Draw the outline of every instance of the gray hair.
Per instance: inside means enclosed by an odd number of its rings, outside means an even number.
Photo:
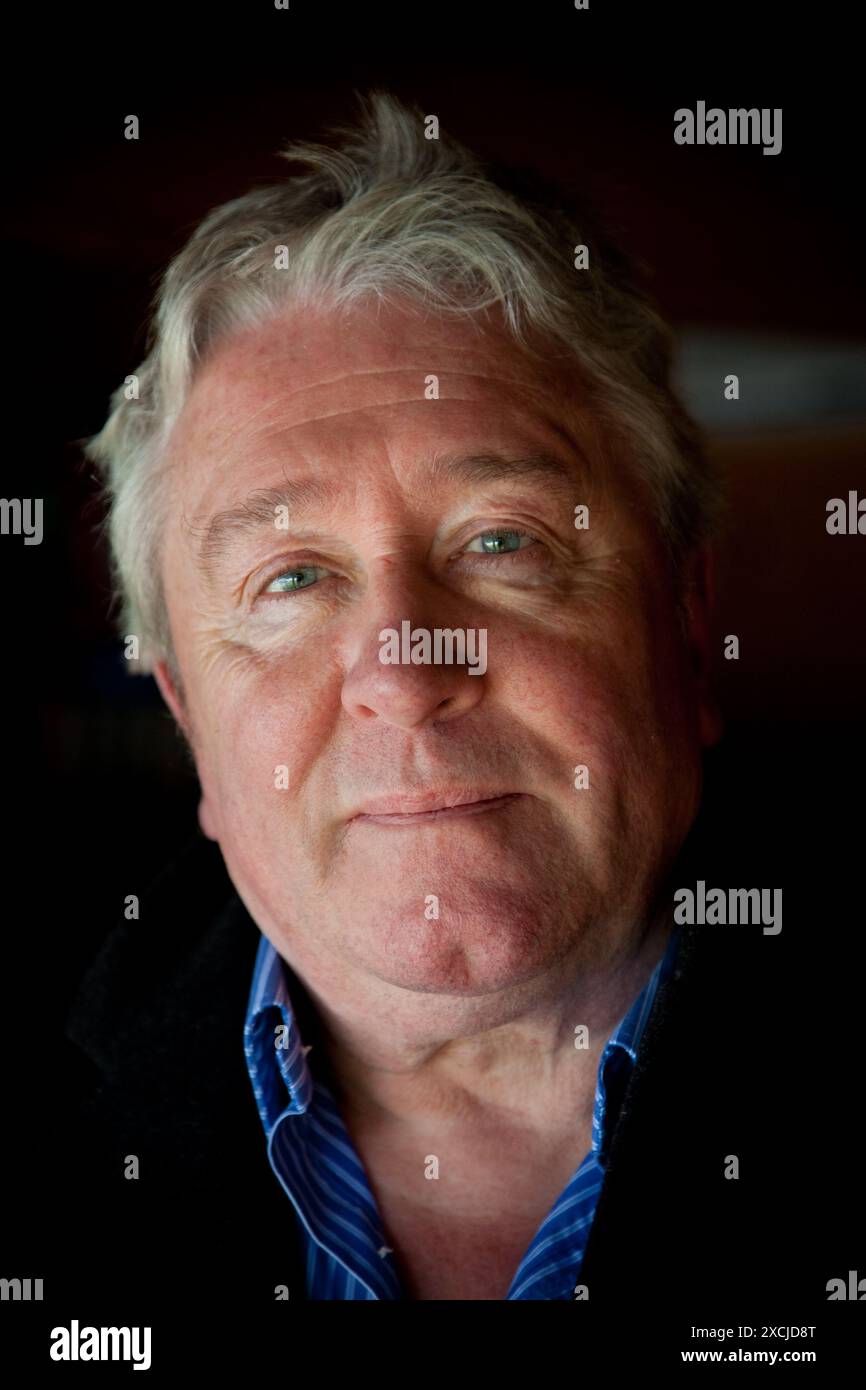
[[[598,223],[530,175],[487,164],[444,133],[428,139],[430,118],[384,91],[359,97],[362,112],[355,128],[336,128],[341,144],[292,144],[281,153],[310,170],[225,203],[208,214],[164,273],[154,303],[144,360],[137,370],[138,398],[118,386],[103,430],[85,442],[85,453],[100,472],[121,631],[139,636],[139,670],[149,671],[162,656],[178,676],[161,579],[160,542],[167,522],[167,439],[209,348],[234,331],[263,322],[289,307],[347,306],[368,296],[385,303],[393,293],[439,314],[466,317],[497,309],[516,342],[532,357],[558,355],[581,380],[607,451],[630,462],[650,489],[655,517],[677,574],[685,555],[711,533],[723,505],[720,484],[709,465],[701,432],[677,399],[670,384],[672,334],[639,284],[635,269]],[[574,269],[575,247],[588,247],[588,269]],[[287,247],[287,269],[275,268],[275,247]]]

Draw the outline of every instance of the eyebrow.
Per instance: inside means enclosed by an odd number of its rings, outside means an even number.
[[[285,480],[279,487],[258,489],[249,494],[240,505],[214,514],[206,524],[198,550],[198,566],[211,578],[216,567],[230,549],[235,537],[274,527],[277,507],[287,507],[291,516],[322,503],[337,504],[344,492],[342,485],[331,479],[310,476]],[[468,455],[436,455],[423,465],[423,482],[434,493],[439,488],[457,483],[474,486],[513,480],[529,480],[556,494],[573,494],[577,481],[576,468],[555,455],[536,453],[514,457],[494,453],[481,453]]]

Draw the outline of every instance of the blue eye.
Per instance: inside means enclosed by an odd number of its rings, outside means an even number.
[[[481,542],[482,549],[479,553],[496,555],[506,553],[512,553],[524,548],[520,542],[525,541],[530,544],[535,544],[534,537],[522,532],[511,530],[493,530],[482,533],[471,542],[467,549],[471,551],[476,542]]]
[[[510,556],[529,547],[538,547],[539,543],[534,536],[517,530],[507,529],[493,529],[479,534],[466,546],[466,552],[491,556]],[[332,570],[311,564],[291,567],[279,572],[261,591],[261,596],[294,594],[313,587],[324,577],[333,576]]]
[[[321,572],[318,566],[304,566],[294,569],[286,570],[273,579],[262,592],[267,593],[291,593],[308,587],[315,582],[315,577]]]

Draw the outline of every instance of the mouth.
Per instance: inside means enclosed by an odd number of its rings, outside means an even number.
[[[457,793],[453,798],[437,797],[397,797],[371,804],[370,808],[352,817],[350,823],[364,823],[391,826],[406,826],[432,821],[486,813],[502,809],[523,798],[523,793],[507,793],[488,797],[468,797],[461,799]],[[411,809],[413,800],[419,809]]]

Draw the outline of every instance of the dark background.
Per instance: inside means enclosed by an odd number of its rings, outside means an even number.
[[[151,678],[130,677],[114,630],[95,482],[75,442],[101,428],[111,391],[142,359],[146,313],[158,275],[206,210],[286,171],[276,152],[290,139],[318,138],[356,113],[353,91],[382,86],[420,105],[482,156],[532,168],[593,202],[645,266],[649,288],[678,332],[774,334],[819,356],[823,346],[864,347],[861,115],[854,76],[845,62],[855,40],[840,9],[732,5],[707,13],[593,4],[587,14],[559,4],[507,12],[493,6],[417,10],[300,4],[284,14],[266,5],[44,13],[33,29],[8,32],[10,79],[4,102],[6,218],[3,310],[12,360],[7,368],[5,496],[44,497],[43,545],[0,537],[6,606],[5,671],[7,978],[31,1030],[54,1027],[82,969],[122,910],[124,895],[140,891],[172,850],[195,830],[196,782]],[[807,411],[795,424],[717,431],[711,446],[730,479],[733,513],[722,555],[717,633],[739,633],[741,661],[717,663],[719,686],[746,798],[758,784],[802,805],[804,827],[821,820],[821,860],[808,865],[811,890],[845,876],[861,825],[866,537],[827,537],[825,501],[866,487],[866,411]],[[700,99],[709,105],[783,107],[783,153],[769,158],[757,147],[678,147],[673,142],[673,111]],[[845,930],[864,919],[860,892],[852,887]],[[123,139],[124,116],[140,117],[140,141]]]

